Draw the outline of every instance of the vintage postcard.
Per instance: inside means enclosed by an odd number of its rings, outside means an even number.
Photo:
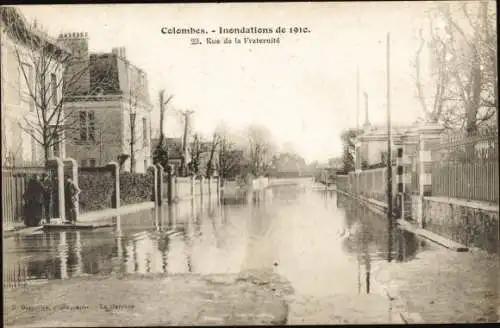
[[[495,1],[361,2],[285,2],[263,3],[0,5],[1,49],[1,123],[4,322],[5,327],[148,326],[205,325],[474,323],[500,321],[497,15]]]

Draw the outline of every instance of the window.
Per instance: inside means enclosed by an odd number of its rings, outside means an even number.
[[[83,141],[95,141],[95,112],[93,111],[80,111],[79,120],[80,140]]]
[[[55,106],[57,106],[58,99],[57,84],[57,79],[56,75],[52,73],[51,76],[51,80],[52,104]]]
[[[86,167],[87,165],[87,160],[83,159],[82,161],[81,159],[81,163],[80,166],[82,167]]]
[[[35,104],[34,100],[32,96],[34,95],[33,90],[34,81],[33,72],[33,67],[29,64],[23,62],[20,66],[20,94],[22,101],[28,103],[30,112],[33,112],[35,108]]]
[[[147,127],[147,119],[145,118],[142,119],[143,141],[143,147],[147,147],[148,142]]]
[[[60,145],[61,141],[58,135],[54,141],[53,148],[53,152],[55,157],[61,157],[60,150]]]
[[[96,159],[91,159],[89,160],[90,164],[91,167],[95,167],[96,165]]]

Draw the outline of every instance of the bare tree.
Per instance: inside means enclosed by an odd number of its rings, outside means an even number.
[[[127,141],[128,141],[130,148],[129,159],[130,157],[130,172],[134,173],[136,170],[136,156],[148,149],[148,143],[147,143],[149,132],[148,125],[143,126],[142,133],[137,133],[137,115],[144,113],[150,104],[148,99],[147,84],[139,82],[138,79],[133,76],[133,72],[129,74],[133,77],[129,77],[128,103],[129,111],[129,121],[130,135]],[[142,72],[138,70],[134,73],[142,74]],[[149,152],[144,156],[149,157]]]
[[[199,137],[198,133],[195,133],[191,142],[190,143],[189,149],[190,155],[190,161],[188,164],[188,166],[190,170],[193,174],[198,175],[199,173],[200,167],[200,163],[202,150],[200,137]],[[183,147],[181,150],[182,151]]]
[[[160,125],[159,129],[160,133],[160,137],[157,145],[154,145],[155,148],[153,156],[153,162],[161,164],[165,169],[168,164],[169,160],[168,145],[165,141],[164,128],[165,113],[165,109],[167,105],[172,99],[173,95],[169,96],[166,101],[164,98],[164,90],[160,90],[159,94],[160,112]]]
[[[213,137],[216,137],[216,147],[212,142],[212,150],[218,154],[212,158],[213,168],[216,169],[221,180],[221,185],[223,186],[225,180],[233,179],[236,178],[243,173],[244,166],[245,162],[244,157],[244,149],[240,147],[237,147],[234,136],[230,135],[229,127],[224,122],[220,122],[216,128]]]
[[[68,109],[63,105],[76,96],[94,94],[96,90],[110,83],[109,74],[103,74],[101,78],[91,83],[85,83],[91,68],[88,58],[79,57],[50,37],[35,22],[31,24],[13,7],[0,7],[0,16],[7,34],[12,40],[12,52],[19,66],[20,75],[19,79],[12,80],[12,75],[7,82],[2,79],[2,83],[22,84],[22,99],[30,104],[30,113],[22,118],[19,122],[19,126],[37,142],[43,149],[46,164],[51,154],[51,149],[59,147],[66,137],[66,132],[74,128],[79,120],[77,109]],[[9,49],[9,46],[1,48]],[[16,84],[14,88],[20,88]]]
[[[498,85],[497,68],[496,14],[487,1],[472,3],[463,2],[454,7],[449,3],[441,4],[429,13],[429,29],[430,40],[426,43],[421,29],[419,33],[420,45],[416,53],[415,67],[416,71],[416,90],[425,116],[432,121],[441,121],[449,128],[460,128],[470,135],[475,134],[480,126],[492,122],[497,114]],[[431,60],[434,64],[431,74],[431,80],[434,90],[433,97],[428,105],[423,88],[420,59],[425,44],[431,51]]]
[[[270,131],[265,127],[258,125],[252,125],[247,128],[248,146],[248,154],[251,173],[255,176],[257,176],[265,173],[276,148]]]
[[[181,163],[180,171],[182,175],[186,175],[186,170],[187,162],[189,162],[189,159],[187,158],[188,152],[188,138],[189,126],[191,115],[195,112],[191,110],[183,110],[185,111],[180,111],[180,115],[183,117],[184,121],[184,128],[182,142]]]
[[[212,140],[210,144],[209,157],[207,163],[206,171],[206,175],[207,177],[211,177],[214,173],[215,167],[215,159],[217,147],[218,147],[220,142],[220,138],[217,133],[218,132],[214,132],[212,136]]]

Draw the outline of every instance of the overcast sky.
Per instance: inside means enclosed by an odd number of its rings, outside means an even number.
[[[317,160],[323,161],[333,156],[340,156],[342,151],[339,135],[343,128],[356,126],[356,66],[360,68],[360,124],[364,121],[364,103],[362,94],[366,91],[369,95],[370,120],[374,123],[385,123],[386,85],[386,33],[391,32],[391,69],[393,118],[395,122],[413,122],[420,110],[416,98],[411,63],[417,46],[415,30],[422,24],[424,11],[434,4],[430,2],[338,2],[325,3],[180,4],[20,6],[23,13],[30,19],[36,18],[52,36],[56,36],[62,32],[88,32],[90,51],[106,52],[117,46],[125,46],[128,59],[148,73],[152,99],[156,106],[160,87],[175,96],[171,108],[196,110],[194,127],[204,133],[209,134],[222,119],[236,129],[253,122],[267,126],[279,142],[295,149],[308,161]],[[163,26],[206,28],[254,26],[260,27],[297,26],[308,27],[312,33],[301,35],[280,35],[280,45],[259,44],[207,45],[191,46],[187,35],[164,35],[159,32]],[[179,121],[170,117],[166,127],[170,135],[180,134]]]

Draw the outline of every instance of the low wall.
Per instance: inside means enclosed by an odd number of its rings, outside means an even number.
[[[499,247],[499,211],[498,206],[487,205],[477,202],[469,202],[451,198],[439,197],[424,197],[424,227],[433,232],[470,247],[476,247],[492,253],[500,254]]]
[[[111,208],[112,204],[112,197],[115,185],[115,179],[110,168],[104,167],[97,167],[93,168],[87,167],[81,167],[78,171],[78,184],[81,191],[79,198],[79,212],[83,213],[100,210]]]
[[[120,183],[120,199],[122,204],[125,205],[140,203],[153,200],[154,175],[152,171],[148,169],[147,173],[139,173],[121,172],[119,181]]]

